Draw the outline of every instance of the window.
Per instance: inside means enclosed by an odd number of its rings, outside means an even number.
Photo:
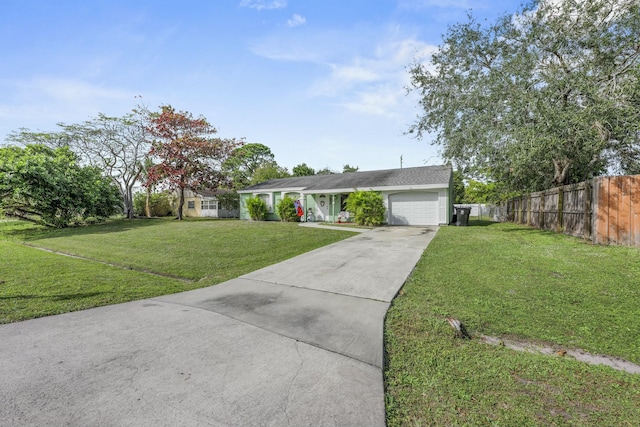
[[[188,201],[187,204],[188,209],[195,209],[195,202],[193,201]]]
[[[257,196],[265,202],[267,209],[268,212],[273,212],[273,206],[272,208],[271,198],[269,194],[258,194]]]
[[[201,201],[201,209],[204,210],[218,210],[218,200],[206,199]]]

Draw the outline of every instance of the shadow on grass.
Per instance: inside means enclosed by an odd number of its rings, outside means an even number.
[[[0,296],[0,300],[25,299],[44,299],[54,301],[63,301],[86,298],[90,298],[105,294],[108,292],[89,292],[87,293],[79,293],[56,295],[22,295],[4,296]]]
[[[503,224],[509,224],[512,226],[503,228],[500,232],[505,233],[512,233],[535,236],[544,236],[547,238],[564,241],[567,239],[572,239],[577,242],[581,242],[587,244],[591,244],[591,240],[568,234],[561,232],[556,232],[555,230],[541,229],[519,223],[506,222]],[[497,225],[502,223],[493,223]]]
[[[469,220],[468,225],[462,227],[486,227],[498,224],[500,223],[488,220]],[[453,223],[449,225],[456,226],[456,225],[457,224]]]
[[[468,226],[472,227],[476,226],[485,227],[491,226],[500,223],[488,220],[470,220]]]
[[[173,218],[145,218],[143,219],[118,219],[112,220],[102,223],[57,229],[34,225],[33,227],[20,228],[4,230],[0,233],[11,240],[34,241],[44,238],[50,238],[65,237],[81,235],[107,234],[123,232],[138,228],[155,226],[164,222],[173,220]]]

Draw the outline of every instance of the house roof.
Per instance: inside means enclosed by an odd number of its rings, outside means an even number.
[[[281,190],[294,190],[312,192],[327,191],[335,189],[377,189],[387,187],[413,187],[418,186],[445,187],[449,186],[452,170],[451,166],[430,166],[358,172],[354,172],[326,175],[319,175],[274,179],[244,188],[241,192],[251,192]]]

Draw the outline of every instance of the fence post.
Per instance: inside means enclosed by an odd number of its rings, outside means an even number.
[[[558,216],[557,221],[558,219],[557,225],[556,232],[562,232],[563,230],[563,201],[564,187],[558,187]]]
[[[544,207],[546,199],[546,192],[543,191],[543,192],[538,193],[540,194],[539,211],[539,225],[540,229],[544,229],[545,224]]]
[[[591,206],[593,186],[591,181],[586,181],[584,191],[585,196],[584,199],[584,222],[583,226],[584,230],[584,238],[590,240],[592,235],[592,217]]]

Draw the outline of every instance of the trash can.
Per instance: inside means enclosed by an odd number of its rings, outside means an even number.
[[[455,225],[458,226],[467,226],[468,224],[471,208],[457,207],[455,209],[456,220]]]

